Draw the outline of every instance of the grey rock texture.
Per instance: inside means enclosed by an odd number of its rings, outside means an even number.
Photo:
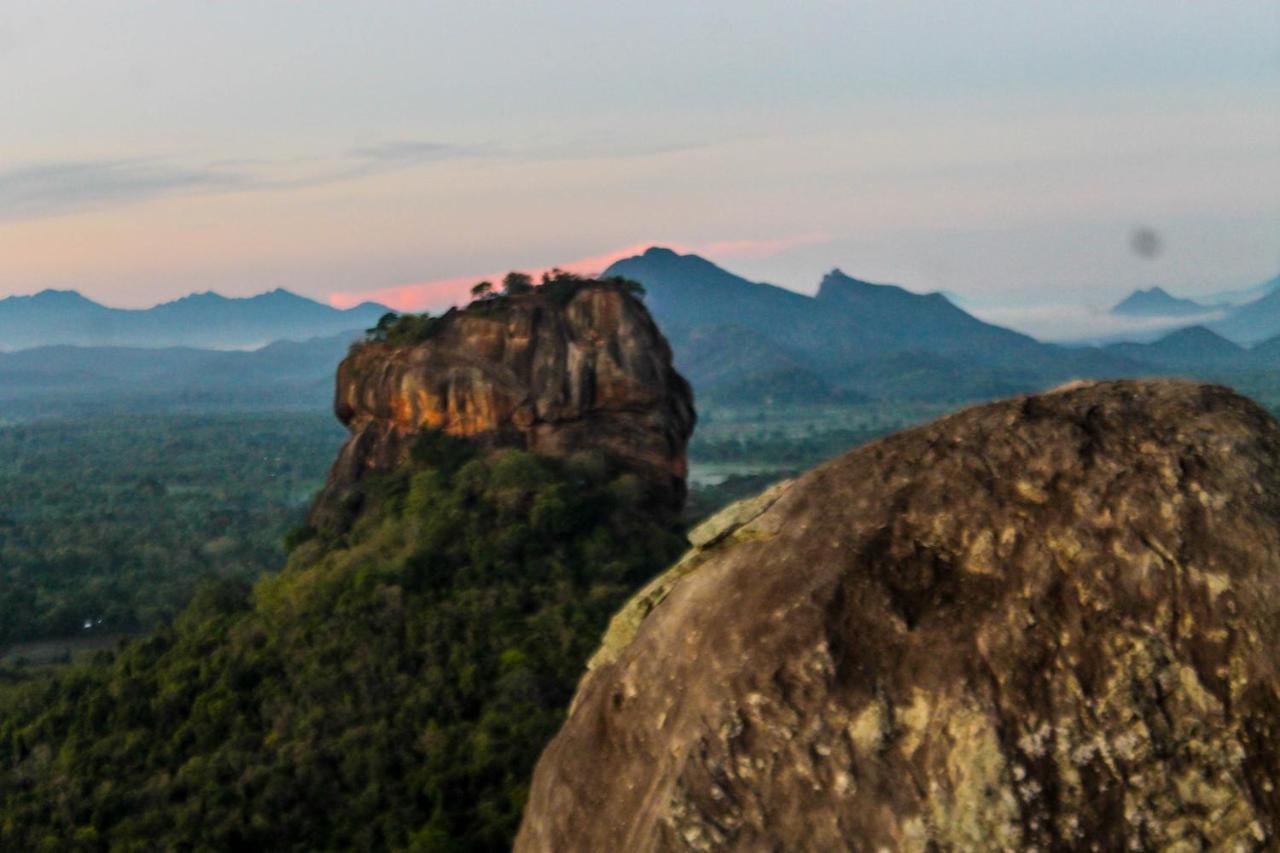
[[[588,671],[616,659],[618,654],[630,644],[640,626],[656,606],[665,598],[681,579],[696,569],[724,542],[771,535],[776,532],[755,522],[793,484],[794,480],[783,480],[771,486],[759,495],[733,503],[692,529],[687,538],[692,546],[677,563],[650,582],[630,599],[627,603],[611,620],[600,647],[587,664]]]
[[[859,449],[805,474],[735,532],[703,544],[695,566],[673,579],[585,676],[566,724],[538,763],[517,851],[790,850],[1275,850],[1280,813],[1280,426],[1256,405],[1223,388],[1171,381],[1090,383],[964,411]]]
[[[673,369],[670,348],[641,301],[617,286],[599,282],[582,287],[565,301],[538,292],[479,304],[446,315],[429,339],[410,347],[370,342],[355,348],[338,369],[334,412],[351,431],[311,512],[310,523],[320,529],[342,528],[366,474],[395,469],[424,429],[436,429],[492,446],[515,446],[555,457],[583,451],[601,451],[647,479],[674,512],[683,504],[687,469],[685,450],[695,422],[690,385]]]

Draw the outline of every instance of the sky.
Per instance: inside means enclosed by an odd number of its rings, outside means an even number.
[[[340,306],[374,296],[405,309],[436,307],[458,296],[464,284],[502,271],[567,266],[584,271],[654,243],[698,252],[740,274],[810,293],[832,266],[864,279],[952,293],[1016,326],[1065,306],[1087,312],[1154,283],[1188,296],[1255,284],[1280,272],[1280,5],[1273,0],[1006,2],[700,0],[357,3],[4,0],[0,25],[0,296],[66,287],[112,305],[141,307],[198,290],[245,296],[281,286]],[[1159,235],[1159,252],[1134,252],[1131,235],[1143,228]]]

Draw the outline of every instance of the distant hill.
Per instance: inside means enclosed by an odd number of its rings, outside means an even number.
[[[974,317],[941,293],[920,294],[895,285],[867,282],[835,269],[823,277],[814,296],[744,279],[703,258],[656,247],[613,264],[604,274],[637,280],[646,287],[646,303],[673,347],[676,363],[703,401],[738,406],[857,401],[866,398],[910,401],[961,402],[1033,391],[1078,378],[1111,378],[1177,373],[1261,389],[1271,387],[1263,374],[1280,370],[1280,336],[1280,290],[1231,311],[1223,321],[1181,329],[1152,343],[1073,347],[1049,344]],[[187,408],[205,406],[328,406],[332,395],[331,377],[349,342],[388,310],[372,303],[343,312],[279,289],[247,300],[201,293],[138,312],[109,308],[69,291],[0,300],[0,347],[12,350],[46,339],[64,343],[0,355],[0,401],[10,412],[107,404]],[[1156,288],[1141,292],[1147,304],[1192,304]],[[106,346],[66,345],[85,340],[108,341]]]
[[[1280,334],[1254,345],[1249,351],[1255,361],[1269,363],[1280,367]]]
[[[1214,304],[1241,305],[1249,303],[1266,296],[1280,289],[1280,274],[1270,279],[1254,286],[1235,290],[1219,292],[1206,297],[1207,301]]]
[[[953,304],[962,309],[967,311],[974,307],[974,302],[969,298],[961,294],[951,290],[942,290],[938,292]]]
[[[180,410],[218,408],[257,409],[307,408],[320,410],[332,404],[334,370],[360,332],[354,329],[345,333],[297,342],[284,340],[253,351],[225,351],[180,347],[160,348],[47,346],[0,354],[0,412],[9,417],[74,413],[86,409],[155,410]]]
[[[1201,301],[1176,297],[1159,287],[1135,291],[1111,309],[1111,314],[1119,316],[1153,318],[1192,318],[1198,316],[1206,320],[1209,313],[1220,312],[1220,318],[1205,323],[1208,329],[1229,340],[1243,346],[1250,346],[1280,334],[1280,275],[1268,281],[1247,289],[1220,293]]]
[[[300,341],[372,326],[389,309],[369,302],[343,311],[284,290],[279,289],[249,298],[229,298],[211,292],[192,295],[148,309],[135,310],[106,307],[73,291],[46,290],[31,296],[0,298],[0,352],[54,345],[137,347],[149,348],[188,347],[211,349],[249,349],[282,340]]]
[[[811,314],[812,298],[774,285],[751,282],[731,273],[696,255],[681,255],[663,247],[652,247],[641,255],[617,261],[605,271],[605,276],[622,276],[642,283],[646,289],[646,303],[668,336],[681,334],[688,329],[726,325],[793,338],[797,334],[785,332],[787,325],[807,321]]]
[[[1205,327],[1197,325],[1172,332],[1154,342],[1145,344],[1123,343],[1110,345],[1106,350],[1136,361],[1161,367],[1190,368],[1227,365],[1243,365],[1252,361],[1250,351],[1228,340]]]
[[[1073,378],[1186,374],[1242,386],[1242,376],[1280,371],[1280,335],[1246,350],[1201,325],[1177,330],[1150,344],[1122,343],[1100,348],[1074,349],[1038,344],[1024,352],[1019,348],[1001,363],[998,337],[984,344],[992,349],[982,354],[887,347],[881,355],[850,357],[841,365],[838,358],[813,358],[809,352],[779,344],[763,333],[740,326],[721,325],[691,328],[672,335],[677,362],[694,383],[699,401],[732,406],[848,403],[870,398],[929,402],[1006,396]],[[333,372],[360,330],[300,342],[282,341],[253,351],[220,351],[181,347],[163,349],[54,346],[0,354],[0,415],[20,418],[112,409],[127,411],[238,409],[327,408],[333,400]]]
[[[1241,344],[1250,345],[1266,340],[1280,334],[1280,289],[1273,289],[1259,299],[1232,309],[1226,318],[1210,325],[1214,331]]]
[[[633,279],[645,285],[647,303],[667,334],[681,337],[687,330],[718,326],[733,326],[766,335],[772,340],[812,356],[833,345],[845,355],[874,356],[900,350],[964,351],[993,345],[1023,347],[1038,345],[1032,338],[976,319],[939,294],[918,295],[895,285],[874,284],[850,277],[837,268],[826,275],[813,297],[773,285],[752,282],[731,273],[696,255],[683,255],[655,246],[642,255],[617,261],[604,273]]]
[[[1208,306],[1189,299],[1174,297],[1162,288],[1157,286],[1146,290],[1137,289],[1110,310],[1112,314],[1125,316],[1148,317],[1168,317],[1202,315],[1213,311],[1216,306]]]
[[[814,297],[743,279],[696,255],[683,255],[655,246],[641,255],[618,261],[604,273],[633,279],[645,285],[647,303],[673,345],[677,364],[698,390],[719,398],[732,394],[726,386],[769,387],[762,374],[771,373],[775,378],[806,375],[805,384],[843,393],[910,399],[971,399],[1035,389],[1049,383],[1087,375],[1128,375],[1141,368],[1120,356],[1093,349],[1074,349],[1041,343],[1028,336],[978,320],[940,293],[918,294],[897,286],[865,282],[835,269],[824,277]]]

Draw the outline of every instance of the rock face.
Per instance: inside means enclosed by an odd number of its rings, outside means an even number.
[[[601,451],[653,483],[660,500],[675,510],[683,504],[687,468],[685,448],[695,422],[690,385],[671,367],[671,350],[642,303],[619,286],[594,282],[558,299],[540,292],[478,303],[445,316],[427,340],[408,347],[376,342],[360,345],[339,365],[334,412],[352,430],[312,510],[309,523],[321,529],[342,528],[361,495],[360,482],[368,473],[391,470],[402,461],[423,429],[435,429],[493,446],[514,446],[557,457],[580,451]]]
[[[1280,426],[1257,406],[1225,389],[1178,382],[1108,382],[978,407],[864,447],[808,473],[764,502],[736,509],[669,577],[631,603],[580,687],[568,720],[539,761],[517,846],[518,851],[683,850],[1262,850],[1280,844]]]

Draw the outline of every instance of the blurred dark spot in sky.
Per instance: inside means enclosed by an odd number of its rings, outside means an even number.
[[[1130,246],[1133,252],[1139,256],[1148,259],[1154,258],[1162,252],[1163,244],[1160,235],[1154,230],[1148,227],[1137,227],[1130,233]]]

